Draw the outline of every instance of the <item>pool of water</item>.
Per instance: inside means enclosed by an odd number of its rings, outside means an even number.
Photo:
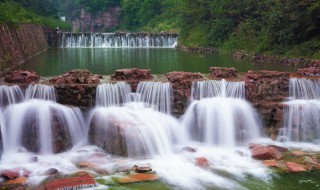
[[[209,73],[209,67],[215,66],[218,67],[234,67],[240,72],[245,72],[249,70],[266,70],[289,71],[294,71],[294,68],[283,65],[272,64],[254,63],[247,61],[234,59],[230,56],[215,54],[200,54],[184,52],[180,50],[172,48],[50,48],[27,61],[27,63],[19,67],[19,69],[26,69],[35,71],[43,76],[48,76],[59,75],[64,72],[74,69],[87,69],[93,73],[106,75],[113,74],[115,70],[125,68],[138,68],[151,69],[153,74],[163,74],[172,71],[183,71]]]

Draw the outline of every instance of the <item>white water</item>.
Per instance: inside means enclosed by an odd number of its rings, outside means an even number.
[[[172,94],[172,88],[171,83],[151,82],[140,82],[138,85],[136,95],[134,99],[134,101],[139,102],[139,101],[147,103],[148,105],[154,109],[163,113],[171,114]]]
[[[35,147],[36,151],[42,154],[51,154],[54,152],[53,147],[53,135],[52,128],[60,127],[61,129],[66,131],[65,140],[70,139],[73,145],[83,142],[86,143],[86,137],[84,125],[81,112],[78,108],[72,108],[61,105],[54,102],[41,100],[31,100],[8,106],[3,113],[4,122],[1,128],[3,138],[4,154],[17,152],[24,148],[24,142],[26,141],[30,143],[36,139],[36,144],[30,146]],[[28,136],[31,134],[35,134],[37,136]]]
[[[224,147],[234,147],[239,144],[248,142],[254,139],[259,138],[260,134],[259,133],[261,125],[257,114],[250,104],[244,99],[244,82],[227,82],[223,80],[221,81],[202,81],[193,83],[192,90],[192,98],[195,99],[191,103],[183,117],[182,123],[186,127],[191,139],[213,145],[216,145]]]
[[[96,106],[101,106],[105,107],[112,106],[120,106],[124,103],[130,102],[130,97],[131,89],[130,85],[124,82],[118,82],[114,84],[110,84],[110,83],[98,85],[96,93]]]
[[[20,87],[16,85],[12,86],[2,85],[0,85],[0,108],[2,108],[8,105],[17,103],[23,101],[24,97],[24,95]]]
[[[284,122],[283,129],[281,129],[278,136],[278,140],[283,141],[291,141],[310,142],[319,143],[320,137],[320,80],[316,80],[300,79],[294,78],[290,79],[289,92],[289,101],[283,102],[286,106],[284,109]]]
[[[148,35],[144,34],[126,33],[127,34],[107,33],[103,33],[81,34],[71,33],[67,34],[65,33],[62,37],[62,47],[71,48],[78,48],[82,47],[83,48],[87,47],[92,48],[129,48],[127,47],[134,48],[173,48],[177,46],[178,39],[177,35],[165,34],[152,34]]]
[[[246,189],[234,180],[245,180],[249,175],[261,179],[269,177],[266,169],[250,158],[249,149],[237,146],[244,141],[252,140],[257,135],[258,125],[255,118],[250,118],[250,110],[245,100],[230,97],[204,98],[198,101],[193,101],[181,124],[178,120],[167,114],[161,113],[151,106],[146,106],[145,101],[160,108],[159,101],[167,102],[171,99],[168,95],[171,90],[167,84],[149,83],[141,83],[140,98],[145,97],[142,103],[133,102],[128,104],[125,100],[129,91],[126,83],[112,85],[101,85],[97,95],[98,107],[93,109],[87,121],[89,125],[94,118],[96,124],[102,129],[116,127],[121,131],[121,136],[103,133],[109,130],[100,130],[96,137],[100,136],[111,141],[117,141],[121,138],[125,138],[126,146],[128,150],[129,158],[114,158],[109,155],[95,156],[103,151],[95,146],[87,147],[82,146],[87,138],[87,128],[82,123],[83,118],[79,110],[60,105],[51,101],[37,100],[29,100],[18,104],[14,104],[5,109],[1,126],[3,131],[5,152],[0,162],[0,169],[26,169],[32,172],[27,182],[37,184],[46,178],[45,171],[51,168],[56,168],[63,174],[69,174],[80,170],[77,166],[80,161],[85,161],[95,164],[97,168],[105,170],[109,173],[118,175],[116,171],[120,168],[130,169],[133,164],[150,166],[160,177],[174,189],[209,189],[213,187],[217,189]],[[230,126],[238,128],[229,129],[229,123],[223,124],[227,130],[216,132],[224,138],[221,143],[218,139],[218,147],[213,136],[208,135],[205,140],[198,142],[191,141],[192,134],[188,134],[190,127],[185,127],[190,124],[186,118],[193,119],[196,107],[198,111],[210,116],[211,110],[219,110],[219,116],[215,119],[229,121],[229,118],[242,118],[244,121],[231,122]],[[74,148],[66,152],[52,155],[52,146],[50,138],[52,118],[51,120],[52,110],[62,123],[64,128],[69,130]],[[23,125],[30,123],[36,128],[40,128],[39,133],[39,155],[23,149],[22,137]],[[194,165],[197,157],[204,157],[208,159],[209,164],[208,168],[202,168]],[[195,153],[181,151],[184,146],[196,149]],[[210,126],[217,121],[211,121],[207,118],[203,118]],[[38,158],[37,162],[31,161],[34,156]],[[98,94],[103,99],[98,101]],[[235,138],[231,135],[230,131],[235,134]],[[224,88],[220,88],[223,92],[227,92]],[[127,90],[122,91],[122,87]]]
[[[38,84],[34,84],[36,85],[29,85],[27,89],[26,88],[25,97],[26,100],[35,99],[50,100],[56,102],[56,92],[54,86],[44,85]]]

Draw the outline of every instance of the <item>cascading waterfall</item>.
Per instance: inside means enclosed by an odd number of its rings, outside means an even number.
[[[130,97],[131,89],[130,85],[124,82],[118,82],[114,84],[104,84],[98,85],[96,95],[96,106],[110,107],[111,106],[120,106],[125,103],[130,102]]]
[[[176,47],[178,39],[177,34],[156,34],[134,33],[85,33],[81,34],[73,33],[64,33],[62,36],[62,43],[61,47],[72,48],[88,47],[91,48],[121,48],[125,47],[140,48],[172,48]]]
[[[139,101],[147,103],[148,105],[154,109],[163,113],[171,114],[172,94],[172,88],[171,83],[153,82],[140,82],[138,85],[135,100],[133,101]]]
[[[244,100],[244,82],[227,82],[223,80],[221,81],[201,81],[193,83],[192,90],[192,97],[197,100],[192,101],[183,118],[183,124],[187,129],[192,139],[198,141],[226,147],[233,147],[240,143],[244,143],[248,141],[259,137],[260,123],[255,111],[248,102]]]
[[[56,92],[54,86],[44,85],[38,84],[34,84],[36,85],[29,85],[27,89],[26,88],[25,98],[26,100],[35,99],[50,100],[56,102]]]
[[[180,125],[175,119],[168,115],[155,111],[150,108],[146,108],[142,103],[132,103],[128,104],[124,107],[112,107],[104,108],[100,107],[93,110],[89,119],[90,123],[89,137],[92,143],[96,144],[110,153],[132,157],[148,157],[158,155],[164,155],[173,153],[173,144],[177,143],[186,142],[185,137],[187,136],[182,134]]]
[[[0,108],[4,107],[8,105],[13,104],[20,102],[24,100],[24,96],[23,92],[19,86],[15,85],[14,86],[0,85]]]
[[[38,152],[44,154],[48,154],[62,151],[68,149],[86,139],[84,124],[81,112],[79,108],[72,108],[61,105],[54,102],[34,99],[17,104],[10,105],[3,111],[4,124],[2,130],[4,150],[5,153],[16,152],[23,148],[33,152]]]
[[[278,140],[285,141],[318,142],[320,138],[320,80],[303,79],[291,78],[289,85],[289,101],[284,102],[285,106],[284,111],[284,127],[279,131]]]

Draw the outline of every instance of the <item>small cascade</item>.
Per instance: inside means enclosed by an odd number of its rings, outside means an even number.
[[[0,108],[3,107],[23,101],[24,97],[24,96],[23,92],[19,86],[15,85],[14,86],[0,85]]]
[[[204,81],[193,83],[192,94],[193,99],[183,118],[182,123],[187,129],[190,136],[193,140],[226,147],[233,147],[240,143],[245,143],[251,140],[259,137],[260,124],[259,119],[255,111],[249,103],[243,99],[244,97],[244,83],[240,82],[227,82],[224,80],[220,81]]]
[[[172,88],[171,83],[151,82],[140,82],[138,85],[136,95],[137,93],[137,98],[136,96],[135,101],[139,101],[147,103],[147,104],[154,109],[163,113],[171,114],[172,94]]]
[[[204,98],[221,97],[226,97],[239,98],[244,99],[245,97],[245,82],[241,81],[242,82],[229,82],[224,79],[220,81],[214,80],[200,81],[194,82],[192,86],[192,90],[191,94],[192,100],[200,100]]]
[[[4,123],[1,127],[3,137],[4,153],[16,152],[25,148],[30,151],[45,154],[60,152],[70,148],[74,145],[86,140],[83,118],[80,109],[67,107],[54,102],[34,99],[17,104],[10,105],[3,112]]]
[[[137,33],[84,33],[80,34],[76,33],[64,33],[62,36],[62,43],[61,47],[72,48],[121,48],[127,47],[138,48],[173,48],[177,46],[178,38],[177,34],[160,34],[162,33],[157,34]]]
[[[96,98],[96,106],[108,107],[113,106],[120,106],[124,103],[126,103],[130,101],[130,97],[131,89],[130,85],[124,82],[118,82],[114,84],[102,84],[97,87]]]
[[[26,100],[35,99],[50,100],[55,102],[56,100],[56,92],[54,86],[44,85],[38,84],[34,84],[36,85],[29,85],[27,89],[26,88],[25,98]]]
[[[278,140],[283,141],[290,141],[311,142],[315,142],[319,143],[320,137],[320,80],[315,80],[303,79],[291,78],[289,85],[289,101],[283,103],[286,105],[284,109],[284,127],[279,131]]]
[[[92,112],[89,121],[90,121],[89,138],[91,142],[105,150],[106,152],[118,155],[133,157],[152,157],[156,155],[164,155],[173,153],[173,145],[177,143],[182,142],[185,137],[179,124],[174,118],[166,114],[161,113],[145,107],[140,103],[131,103],[123,107],[96,108]]]

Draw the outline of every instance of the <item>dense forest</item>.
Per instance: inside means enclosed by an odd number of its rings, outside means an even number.
[[[13,0],[25,8],[43,16],[55,17],[64,16],[71,19],[79,15],[80,10],[83,9],[95,16],[111,7],[120,7],[121,11],[118,17],[120,21],[118,26],[112,30],[131,31],[148,31],[155,32],[164,31],[179,32],[180,36],[179,43],[187,46],[198,47],[208,46],[217,48],[224,52],[228,52],[236,50],[243,50],[249,53],[261,53],[305,57],[320,58],[320,1],[316,0],[244,0],[240,1],[236,0],[89,0]]]

